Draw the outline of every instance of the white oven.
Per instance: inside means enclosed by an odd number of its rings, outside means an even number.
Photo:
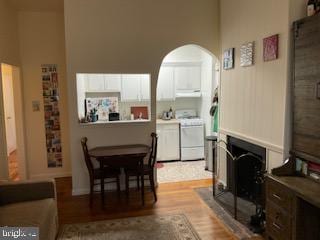
[[[194,112],[187,111],[190,114],[185,115],[177,115],[180,116],[180,128],[181,134],[180,132],[181,153],[181,160],[184,161],[191,160],[204,159],[204,124],[202,119],[197,118]],[[187,112],[184,109],[184,114]]]

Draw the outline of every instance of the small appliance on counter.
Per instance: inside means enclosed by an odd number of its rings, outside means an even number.
[[[120,116],[119,113],[115,112],[111,112],[110,114],[109,112],[109,121],[119,121],[120,120]]]
[[[170,111],[164,111],[162,115],[162,120],[171,120],[173,117],[173,112],[171,106],[169,110]]]

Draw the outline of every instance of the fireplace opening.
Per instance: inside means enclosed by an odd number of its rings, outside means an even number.
[[[258,189],[256,182],[266,170],[266,152],[265,148],[261,147],[234,137],[228,136],[228,145],[227,147],[233,156],[238,157],[243,156],[238,160],[236,166],[234,161],[228,156],[227,163],[227,186],[228,190],[234,192],[234,186],[238,187],[237,188],[237,196],[253,202],[261,198],[262,191]],[[236,174],[233,174],[235,170]]]
[[[262,223],[264,219],[264,207],[265,203],[264,196],[264,174],[266,170],[266,149],[262,147],[228,135],[227,141],[228,140],[227,148],[233,156],[237,158],[235,162],[229,155],[227,159],[227,189],[234,194],[236,192],[236,196],[242,200],[243,204],[238,205],[239,210],[247,213],[246,217],[249,222],[254,232],[262,232],[263,228]]]

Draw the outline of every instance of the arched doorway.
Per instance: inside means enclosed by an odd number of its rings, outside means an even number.
[[[210,110],[212,106],[212,100],[218,88],[220,75],[219,72],[219,62],[217,58],[207,50],[197,45],[190,44],[175,49],[166,55],[160,68],[157,86],[157,102],[156,106],[157,112],[157,132],[159,136],[158,151],[157,179],[159,183],[186,181],[212,178],[213,165],[211,148],[205,138],[217,133],[218,113],[215,117],[210,114]]]

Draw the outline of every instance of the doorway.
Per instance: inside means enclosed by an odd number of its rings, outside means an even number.
[[[217,131],[214,127],[214,119],[210,112],[213,100],[218,87],[219,73],[219,61],[214,55],[205,49],[197,45],[190,44],[175,49],[166,55],[162,63],[159,73],[157,87],[157,122],[156,126],[159,137],[157,162],[157,177],[158,183],[178,182],[195,180],[212,179],[213,164],[212,147],[206,139],[212,135],[216,135]]]
[[[18,67],[7,64],[1,63],[1,77],[3,108],[4,125],[5,139],[5,147],[4,151],[6,152],[8,171],[8,179],[14,181],[25,179],[26,175],[25,170],[25,154],[24,139],[23,116],[23,111],[22,98],[21,87],[20,70]]]

